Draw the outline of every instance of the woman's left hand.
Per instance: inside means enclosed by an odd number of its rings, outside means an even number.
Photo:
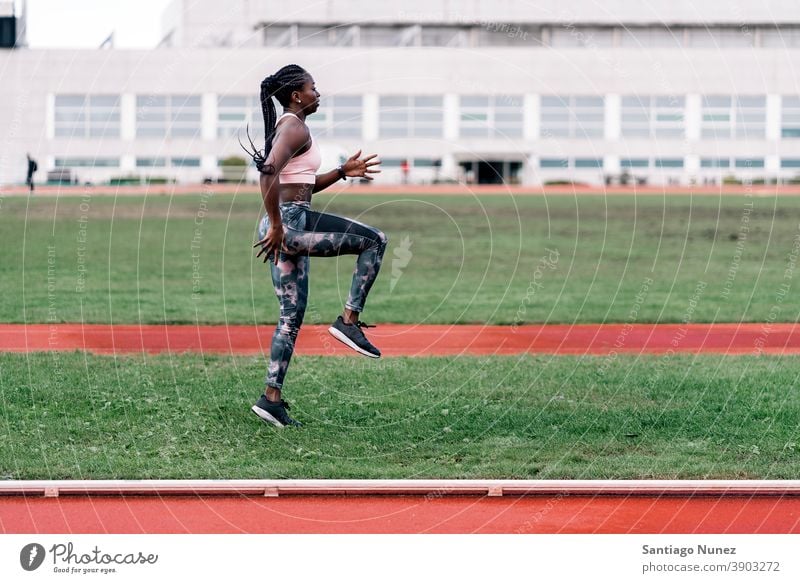
[[[380,160],[376,160],[377,154],[369,155],[362,159],[358,159],[361,154],[361,150],[359,150],[342,165],[343,169],[347,177],[361,177],[370,180],[375,179],[368,174],[380,173],[382,171],[371,167],[381,164]]]

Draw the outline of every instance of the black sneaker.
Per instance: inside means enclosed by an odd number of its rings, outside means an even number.
[[[332,326],[329,329],[329,333],[335,338],[361,354],[373,358],[378,358],[382,355],[377,348],[369,342],[361,330],[362,327],[367,328],[374,327],[359,321],[355,324],[348,324],[344,322],[342,316],[339,316]]]
[[[278,427],[292,426],[301,427],[302,423],[290,418],[286,410],[290,409],[289,403],[283,400],[279,402],[269,401],[263,393],[259,400],[251,409],[257,416],[265,422],[272,424]]]

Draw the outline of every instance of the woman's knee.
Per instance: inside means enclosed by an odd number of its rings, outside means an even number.
[[[382,231],[376,228],[372,228],[374,235],[374,239],[376,243],[380,246],[385,247],[388,243],[388,236]]]

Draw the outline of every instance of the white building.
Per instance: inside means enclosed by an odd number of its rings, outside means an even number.
[[[242,155],[236,137],[248,123],[252,134],[263,141],[263,125],[258,98],[260,79],[288,63],[297,63],[311,71],[323,96],[322,108],[308,120],[322,147],[327,167],[358,148],[379,153],[384,163],[383,183],[401,180],[400,161],[411,162],[410,181],[461,180],[537,183],[562,180],[593,183],[624,178],[652,183],[720,181],[728,175],[743,180],[788,180],[800,174],[800,28],[797,0],[674,0],[666,3],[643,0],[540,0],[536,1],[406,0],[395,5],[365,0],[328,0],[293,9],[273,0],[175,0],[163,14],[164,40],[154,50],[0,50],[0,184],[24,181],[26,150],[39,160],[41,181],[48,171],[67,170],[81,181],[103,182],[116,177],[153,177],[195,181],[220,177],[219,160]]]

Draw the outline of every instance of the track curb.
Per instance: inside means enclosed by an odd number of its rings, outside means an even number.
[[[800,480],[313,480],[267,480],[10,480],[0,482],[0,496],[42,496],[50,498],[73,495],[164,496],[198,495],[209,496],[231,496],[336,495],[352,496],[375,495],[414,495],[435,498],[450,496],[590,496],[690,496],[735,496],[768,497],[800,496]]]

